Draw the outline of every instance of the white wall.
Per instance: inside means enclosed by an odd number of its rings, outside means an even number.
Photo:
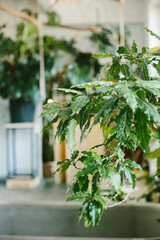
[[[61,18],[62,24],[83,25],[90,25],[99,23],[107,26],[113,24],[118,24],[119,20],[119,3],[115,1],[107,0],[84,0],[77,2],[68,2],[64,0],[60,0],[58,4],[55,6],[55,10],[60,14]],[[139,47],[147,43],[147,39],[146,34],[143,28],[147,26],[148,12],[148,0],[126,0],[124,11],[124,16],[126,24],[128,25],[131,31],[132,35],[132,39],[136,40]],[[0,99],[0,153],[0,178],[4,178],[6,175],[6,149],[5,137],[4,124],[9,121],[8,102]],[[20,10],[24,8],[31,8],[36,11],[37,9],[36,0],[0,0],[0,4],[7,6],[16,10]],[[0,11],[0,23],[2,24],[7,23],[7,28],[6,33],[10,36],[14,36],[15,30],[15,25],[21,20],[17,17],[12,16],[7,13]],[[53,29],[49,28],[45,31],[53,31],[52,35],[53,34],[57,34],[59,36],[63,36],[67,38],[71,37],[84,39],[87,33],[81,32],[58,29]],[[25,154],[23,154],[23,158],[20,159],[25,162]],[[20,147],[25,149],[25,145]],[[22,140],[23,142],[23,135]]]

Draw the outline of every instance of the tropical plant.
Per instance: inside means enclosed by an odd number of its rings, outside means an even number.
[[[53,117],[48,126],[49,127],[59,120],[56,135],[62,141],[66,140],[68,146],[72,153],[71,158],[58,163],[58,167],[57,171],[65,172],[71,165],[78,169],[71,186],[73,193],[68,197],[67,201],[78,200],[83,200],[82,206],[79,212],[79,219],[84,218],[84,223],[87,228],[91,223],[95,228],[99,223],[100,219],[104,210],[117,204],[109,204],[109,199],[115,199],[122,195],[127,180],[130,185],[130,191],[121,202],[125,201],[136,184],[136,178],[134,169],[141,169],[140,165],[135,162],[125,158],[125,148],[135,150],[139,145],[145,154],[149,154],[149,147],[150,139],[153,138],[160,140],[160,131],[159,127],[160,123],[160,110],[159,106],[160,100],[160,78],[149,75],[149,66],[153,66],[160,75],[160,47],[155,47],[150,49],[147,47],[142,47],[142,52],[138,52],[137,46],[134,40],[130,51],[124,45],[118,48],[117,54],[112,54],[105,52],[93,55],[93,58],[104,58],[109,59],[103,67],[100,73],[98,81],[80,84],[71,87],[71,89],[56,89],[73,95],[71,101],[62,103],[55,102],[49,103],[43,106],[42,116],[48,115]],[[81,142],[84,139],[96,124],[100,124],[104,137],[104,141],[101,145],[95,146],[89,151],[83,151],[79,157],[79,151],[74,150],[76,146],[75,133],[77,124],[81,130]],[[105,145],[109,155],[98,155],[95,148]],[[108,180],[109,183],[103,189],[102,180]],[[142,79],[136,74],[141,71]],[[76,165],[79,161],[81,164],[81,168]]]

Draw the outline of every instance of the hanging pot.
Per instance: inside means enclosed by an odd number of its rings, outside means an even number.
[[[22,99],[11,99],[10,102],[10,111],[11,121],[12,123],[25,122],[33,122],[34,120],[35,104],[34,105],[33,101],[26,101]]]

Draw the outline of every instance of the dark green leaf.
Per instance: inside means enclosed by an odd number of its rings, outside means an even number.
[[[96,166],[94,165],[90,165],[92,166],[89,166],[85,168],[84,168],[77,173],[76,175],[78,178],[82,176],[88,175],[89,174],[93,174],[94,170],[95,172]]]
[[[137,97],[135,93],[124,84],[122,84],[122,90],[121,88],[124,97],[126,100],[126,101],[133,111],[134,112],[137,107]]]
[[[65,108],[61,108],[59,111],[59,117],[63,120],[61,121],[65,121],[69,119],[72,113],[72,111],[71,107],[67,107]]]
[[[139,141],[140,145],[144,152],[148,152],[149,150],[149,144],[151,136],[150,133],[150,129],[149,131],[147,124],[148,126],[148,120],[146,115],[139,109],[136,111],[135,118],[135,124],[136,134]]]
[[[92,196],[89,194],[91,193],[85,192],[78,192],[71,194],[67,199],[67,201],[80,200],[87,199]]]
[[[96,192],[97,192],[99,186],[100,176],[99,172],[97,172],[93,175],[92,180],[92,195]]]
[[[77,96],[79,97],[75,97],[71,103],[73,114],[74,114],[80,110],[87,105],[87,104],[90,100],[88,96]]]
[[[126,164],[130,167],[138,170],[142,170],[141,166],[134,161],[130,160],[126,160],[125,159],[124,164]]]
[[[54,88],[54,90],[62,91],[66,93],[72,94],[76,94],[80,95],[83,93],[80,91],[75,90],[64,88]]]
[[[122,46],[119,47],[117,52],[120,54],[126,54],[130,53],[127,49],[126,47]]]
[[[97,202],[100,202],[104,209],[107,209],[107,201],[99,194],[95,193],[94,198]]]
[[[103,207],[101,203],[94,200],[94,201],[89,202],[89,215],[91,219],[92,226],[95,228],[98,226],[103,210]]]
[[[117,140],[117,144],[123,145],[125,140],[127,139],[129,135],[131,130],[132,120],[133,116],[132,115],[132,110],[127,106],[128,107],[124,107],[121,111],[118,118],[117,127],[117,134],[116,138]]]
[[[136,42],[133,40],[132,47],[132,51],[133,53],[137,53],[138,51]]]
[[[121,72],[125,77],[129,77],[130,75],[130,69],[128,65],[126,64],[122,64],[121,67]]]
[[[112,112],[116,105],[117,105],[118,101],[118,97],[113,97],[115,98],[112,98],[106,101],[105,104],[100,110],[97,114],[95,118],[92,126],[93,126],[99,122],[100,122],[101,117],[102,118],[110,112]]]
[[[145,80],[149,80],[149,74],[147,62],[144,60],[141,64],[141,69]]]
[[[152,104],[148,102],[143,99],[139,99],[141,98],[137,99],[139,108],[142,110],[143,110],[143,111],[149,118],[153,118],[155,122],[159,123],[160,125],[160,114],[159,114],[157,109],[156,106],[155,106]]]

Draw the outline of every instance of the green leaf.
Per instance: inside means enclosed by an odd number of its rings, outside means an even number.
[[[61,121],[65,121],[69,119],[72,113],[72,108],[71,107],[67,107],[65,108],[61,108],[59,111],[59,117],[63,120]]]
[[[89,203],[89,215],[91,219],[92,226],[95,228],[98,226],[103,210],[103,208],[100,202],[98,202],[94,200],[90,202]]]
[[[155,106],[152,104],[148,102],[143,99],[139,99],[141,98],[137,99],[139,108],[142,110],[143,110],[143,111],[149,118],[153,118],[155,122],[159,123],[160,125],[160,114],[159,114],[157,109],[156,106]]]
[[[107,209],[107,202],[100,194],[96,193],[94,195],[94,199],[98,202],[100,202],[104,209]]]
[[[75,119],[72,119],[69,123],[66,130],[66,137],[65,135],[66,142],[71,152],[73,152],[75,146],[76,146],[75,131],[75,130],[77,123]]]
[[[106,69],[109,65],[109,63],[106,63],[101,69],[98,79],[98,81],[102,81],[101,80],[103,77],[103,75]]]
[[[121,88],[123,95],[126,100],[126,101],[133,111],[134,112],[136,110],[137,106],[137,97],[135,93],[124,84],[122,84],[122,88]]]
[[[133,40],[132,47],[132,51],[133,53],[137,53],[138,51],[136,42]]]
[[[104,87],[108,87],[113,86],[116,84],[112,82],[100,81],[94,81],[96,82],[92,82],[80,84],[73,86],[72,85],[72,89],[73,87],[83,89],[83,88],[87,91],[85,92],[89,92],[93,90],[93,88]]]
[[[118,101],[118,97],[113,97],[115,98],[112,98],[106,101],[104,106],[100,109],[95,118],[92,126],[97,125],[95,124],[99,123],[100,119],[102,118],[110,112],[112,112],[115,106],[117,105]]]
[[[149,74],[147,61],[146,63],[145,59],[141,64],[141,68],[143,75],[146,81],[147,80],[149,79]]]
[[[59,113],[59,111],[61,108],[62,104],[57,102],[51,102],[53,103],[48,103],[43,106],[43,108],[45,111],[41,113],[41,115],[42,117],[48,115],[46,116],[55,115],[53,114]]]
[[[73,113],[74,114],[80,110],[87,105],[87,104],[90,100],[88,96],[79,96],[77,97],[76,97],[72,100],[71,105]]]
[[[141,166],[134,161],[130,160],[126,160],[125,159],[124,164],[128,164],[126,165],[128,166],[135,169],[140,170],[142,170]]]
[[[132,117],[132,110],[127,106],[128,107],[124,107],[121,111],[118,118],[117,127],[117,134],[116,138],[117,140],[117,144],[122,145],[123,145],[125,141],[128,137],[130,133],[131,129],[133,115]]]
[[[121,67],[121,72],[125,77],[129,77],[130,75],[130,69],[128,65],[126,64],[122,64]]]
[[[114,54],[110,54],[105,52],[103,52],[96,54],[92,55],[93,58],[106,58],[114,56],[112,55]]]
[[[121,179],[119,171],[114,167],[109,167],[108,170],[108,174],[110,178],[111,185],[114,187],[117,192],[119,192],[121,187]]]
[[[70,167],[71,163],[71,161],[68,161],[64,163],[61,167],[61,172],[62,174]]]
[[[126,54],[130,53],[125,46],[121,46],[119,47],[117,52],[120,54]]]
[[[72,153],[71,158],[72,162],[73,161],[78,157],[79,152],[80,151],[76,150]]]
[[[160,148],[156,149],[155,151],[151,152],[147,155],[149,159],[150,157],[150,159],[159,158],[160,156]]]
[[[149,147],[150,137],[151,139],[150,131],[147,125],[148,125],[148,120],[146,114],[144,114],[139,108],[136,112],[135,117],[135,124],[136,134],[139,141],[140,145],[142,149],[145,153],[148,152],[149,152]]]
[[[96,163],[100,165],[102,165],[102,160],[100,156],[97,152],[92,152],[92,156]]]
[[[91,166],[86,167],[79,171],[75,176],[77,176],[79,179],[79,177],[84,176],[89,174],[93,174],[94,170],[95,172],[96,166],[95,165],[91,165]]]
[[[155,37],[159,40],[160,40],[160,37],[156,34],[147,28],[146,27],[144,28],[147,32],[151,33],[149,34]]]
[[[80,91],[75,90],[64,88],[54,88],[54,90],[62,91],[66,93],[75,94],[81,95],[83,93]]]
[[[153,89],[160,89],[160,81],[155,80],[149,81],[142,80],[140,79],[136,79],[139,80],[135,82],[135,84],[141,87],[148,89],[148,88]]]
[[[157,71],[160,76],[160,61],[159,59],[158,64],[156,64],[154,63],[153,65]]]
[[[66,202],[67,201],[80,200],[86,199],[91,197],[91,194],[87,192],[77,192],[72,194],[67,198]]]
[[[134,171],[132,170],[133,169],[127,166],[125,166],[124,169],[125,176],[128,181],[129,181],[130,185],[132,185],[133,188],[135,188],[136,181],[136,177]]]
[[[99,189],[100,176],[99,172],[97,172],[93,175],[92,180],[92,196],[96,191],[97,193],[98,187]]]

